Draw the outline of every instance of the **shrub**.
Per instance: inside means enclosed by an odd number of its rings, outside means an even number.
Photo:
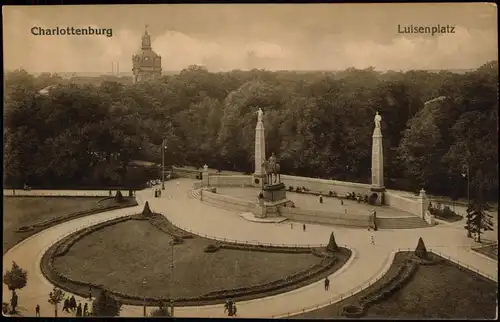
[[[353,318],[362,317],[364,314],[365,313],[363,307],[358,305],[348,305],[343,307],[342,308],[342,315],[347,317],[349,318]]]
[[[211,244],[207,245],[206,245],[204,249],[204,252],[209,253],[213,253],[219,250],[221,248],[217,245]]]
[[[428,256],[428,254],[424,243],[421,237],[420,236],[417,246],[415,250],[415,255],[420,258],[422,259],[426,259]]]
[[[34,230],[34,227],[30,225],[28,226],[22,226],[17,229],[16,232],[29,232]]]
[[[124,200],[124,198],[120,190],[117,190],[117,192],[115,196],[115,200],[118,202],[123,202]]]
[[[333,232],[332,232],[330,236],[329,242],[327,246],[327,251],[332,253],[337,252],[339,248],[337,244],[336,243],[335,238]]]
[[[176,245],[181,244],[183,243],[183,239],[180,237],[176,235],[175,234],[170,242],[171,245]]]
[[[144,207],[144,208],[142,212],[142,216],[144,216],[148,217],[152,215],[153,214],[149,206],[149,202],[147,200]]]

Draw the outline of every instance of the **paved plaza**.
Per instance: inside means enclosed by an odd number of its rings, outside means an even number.
[[[340,295],[346,297],[358,291],[383,274],[390,266],[394,252],[400,249],[415,249],[419,237],[422,237],[427,247],[484,274],[490,276],[497,281],[498,271],[497,262],[477,254],[470,249],[474,241],[466,236],[461,222],[414,230],[382,230],[375,232],[356,229],[308,224],[305,232],[296,224],[292,230],[290,222],[271,224],[265,224],[250,222],[240,217],[238,212],[214,207],[192,198],[189,194],[195,180],[187,179],[178,179],[168,182],[161,198],[153,198],[153,190],[158,187],[136,192],[139,206],[102,213],[76,219],[47,229],[23,241],[8,251],[3,258],[4,267],[9,268],[14,260],[28,272],[28,285],[19,291],[19,308],[23,316],[34,316],[34,308],[38,303],[41,307],[41,316],[53,317],[54,309],[46,300],[53,287],[43,276],[40,270],[40,260],[46,250],[57,240],[77,230],[115,218],[137,213],[142,211],[145,201],[149,201],[152,210],[163,214],[176,225],[201,235],[240,241],[294,245],[309,245],[326,244],[333,230],[338,245],[345,245],[353,250],[353,255],[344,267],[330,276],[331,288],[330,292],[325,292],[322,281],[288,292],[255,300],[237,302],[239,317],[258,318],[284,316],[300,312],[340,300]],[[175,315],[181,317],[225,317],[223,304],[198,307],[180,307],[175,309]],[[123,306],[121,316],[133,317],[142,315],[142,306]],[[485,238],[497,240],[496,231],[486,234]],[[10,298],[11,293],[4,284],[3,289],[4,298]],[[375,246],[370,243],[371,235],[375,238]],[[70,316],[64,312],[59,312],[60,316]],[[331,199],[332,203],[339,203],[337,199]],[[78,302],[83,299],[76,297]]]
[[[286,191],[287,198],[293,201],[296,207],[304,209],[326,211],[344,213],[355,215],[369,215],[374,208],[377,212],[377,216],[382,217],[404,217],[415,216],[413,214],[385,206],[373,206],[363,202],[358,203],[357,201],[344,199],[342,202],[338,198],[323,196],[323,203],[319,203],[319,197],[313,195]],[[248,187],[244,188],[234,187],[217,187],[217,193],[226,195],[238,198],[257,202],[260,188]]]

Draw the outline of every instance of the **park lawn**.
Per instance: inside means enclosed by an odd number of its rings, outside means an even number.
[[[486,256],[490,258],[498,261],[498,244],[495,243],[495,244],[485,246],[478,248],[473,248],[473,250]]]
[[[419,265],[415,275],[401,290],[382,302],[369,307],[364,318],[409,319],[495,319],[495,313],[498,283],[485,278],[474,272],[457,268],[455,264],[443,258],[443,262],[435,265]],[[397,273],[397,269],[410,254],[409,252],[402,252],[397,254],[393,264],[383,279],[359,293],[342,301],[324,308],[296,316],[296,318],[341,318],[341,308],[345,305],[355,304],[359,299],[377,288]]]
[[[321,259],[309,254],[290,254],[222,249],[214,253],[204,253],[204,247],[214,241],[196,236],[191,239],[185,239],[183,244],[174,246],[174,280],[173,285],[171,268],[172,256],[172,248],[169,244],[171,237],[146,221],[131,220],[110,226],[84,237],[71,247],[66,255],[56,258],[54,264],[56,270],[70,278],[102,285],[112,290],[128,294],[146,295],[150,297],[164,297],[185,298],[198,296],[214,291],[254,285],[274,281],[310,267],[321,262]],[[337,269],[342,266],[350,256],[340,257]],[[147,282],[143,288],[143,280]]]
[[[3,197],[3,253],[21,241],[39,232],[41,230],[35,230],[21,233],[15,232],[18,228],[40,222],[72,213],[91,209],[97,207],[97,202],[103,198],[89,197]]]

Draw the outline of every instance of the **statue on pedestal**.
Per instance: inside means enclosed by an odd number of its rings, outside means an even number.
[[[271,158],[270,156],[269,160],[265,160],[262,164],[262,166],[264,170],[268,180],[266,181],[270,184],[275,183],[279,183],[280,181],[280,166],[274,153],[272,153]],[[274,177],[274,181],[273,183],[273,179]]]
[[[381,127],[381,123],[382,117],[380,116],[378,111],[377,111],[374,119],[375,125],[376,128],[380,128]]]
[[[263,120],[263,112],[261,108],[259,108],[259,110],[257,112],[258,118],[258,122],[262,122]]]

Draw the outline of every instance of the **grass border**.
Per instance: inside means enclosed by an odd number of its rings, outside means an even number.
[[[76,219],[104,212],[125,208],[134,207],[138,205],[138,203],[135,197],[126,197],[126,200],[132,202],[113,205],[105,207],[97,207],[82,211],[70,213],[30,225],[20,226],[13,230],[14,233],[19,234],[27,234],[21,238],[18,242],[3,250],[4,255],[13,248],[28,238],[37,234],[47,229],[66,222]],[[72,196],[22,196],[25,197],[56,198],[60,197],[69,198],[75,198]],[[99,198],[101,197],[83,196],[75,196],[78,198]],[[105,199],[102,198],[95,202],[97,205]],[[14,198],[20,198],[20,196],[10,196]]]
[[[53,284],[68,292],[84,297],[88,297],[89,286],[92,290],[104,289],[122,303],[129,305],[144,305],[144,299],[142,295],[122,293],[105,288],[104,286],[82,281],[70,279],[57,271],[54,266],[54,261],[56,257],[64,255],[74,243],[85,236],[111,225],[130,220],[146,220],[161,231],[174,237],[183,239],[196,237],[212,241],[221,248],[236,249],[243,251],[259,251],[293,253],[309,253],[314,256],[323,258],[321,263],[275,281],[259,285],[215,291],[195,297],[187,298],[174,298],[175,303],[179,306],[196,306],[222,303],[228,299],[242,301],[274,295],[298,288],[320,280],[344,266],[352,254],[350,249],[340,247],[339,258],[333,254],[319,251],[313,248],[301,247],[283,247],[256,245],[250,245],[238,243],[223,242],[191,234],[174,225],[160,213],[147,216],[136,214],[113,219],[84,229],[67,236],[54,244],[43,255],[40,265],[43,275]],[[168,303],[171,299],[151,297],[146,299],[147,306],[157,306],[160,301]],[[164,219],[163,224],[157,221],[158,216]],[[165,229],[165,224],[171,228]]]

